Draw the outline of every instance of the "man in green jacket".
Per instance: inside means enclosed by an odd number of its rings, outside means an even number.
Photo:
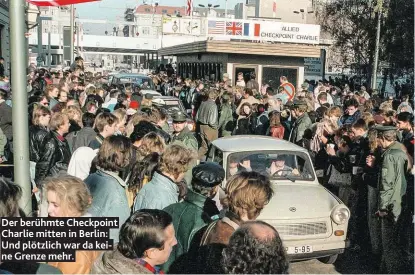
[[[290,134],[289,141],[295,144],[302,146],[303,136],[305,132],[312,124],[312,122],[308,115],[307,110],[307,103],[304,101],[298,100],[294,100],[292,107],[292,113],[291,111],[292,116],[296,119],[292,127],[291,133]]]
[[[392,126],[379,126],[375,128],[378,131],[377,138],[378,145],[383,149],[380,160],[376,160],[372,155],[367,158],[367,165],[370,167],[377,166],[379,173],[378,181],[379,199],[378,211],[374,214],[381,219],[381,236],[382,248],[381,273],[405,273],[404,257],[400,243],[402,242],[399,236],[401,222],[402,204],[403,198],[406,193],[407,184],[406,177],[408,162],[407,154],[403,150],[404,146],[396,141],[396,128]]]
[[[172,135],[172,143],[179,143],[185,147],[194,151],[195,151],[196,154],[198,150],[198,144],[197,139],[196,139],[194,134],[190,131],[186,122],[187,118],[185,114],[181,112],[178,112],[172,115],[173,123],[173,129],[174,131]]]
[[[219,121],[218,125],[219,131],[219,136],[222,137],[231,136],[231,134],[234,129],[234,124],[233,113],[230,98],[231,97],[227,94],[223,94],[221,97],[221,106],[219,114]]]
[[[162,269],[167,272],[171,264],[181,255],[188,252],[190,245],[195,234],[202,228],[214,220],[218,218],[219,212],[213,199],[217,192],[220,185],[225,177],[225,172],[221,165],[211,162],[205,162],[194,167],[192,171],[192,190],[188,190],[188,193],[184,201],[170,205],[163,210],[172,216],[174,229],[176,233],[177,245],[173,248],[168,261],[164,264]]]

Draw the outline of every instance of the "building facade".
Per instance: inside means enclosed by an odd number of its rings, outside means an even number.
[[[2,0],[0,0],[0,56],[2,56],[5,60],[4,65],[5,69],[5,73],[6,75],[10,75],[10,40],[9,35],[10,34],[9,27],[9,6],[8,1]]]
[[[276,18],[282,22],[301,23],[312,23],[310,20],[314,19],[313,8],[313,0],[294,0],[296,1],[288,0],[255,0],[255,17],[260,18]]]

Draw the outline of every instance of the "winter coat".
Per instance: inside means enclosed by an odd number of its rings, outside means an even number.
[[[169,178],[165,176],[159,172],[155,172],[151,181],[145,185],[139,192],[136,197],[134,204],[134,211],[145,209],[159,209],[161,210],[170,205],[178,202],[179,196],[179,190],[178,185]]]
[[[106,251],[101,254],[94,263],[91,269],[91,274],[152,274],[150,271],[140,264],[134,259],[127,258],[119,252],[116,245],[112,251]]]
[[[285,138],[284,137],[285,128],[281,125],[279,126],[274,126],[270,127],[269,133],[270,131],[270,136],[276,138],[281,139]]]
[[[237,121],[237,125],[234,131],[233,135],[250,135],[254,133],[255,125],[255,118],[251,115],[247,117],[240,117]]]
[[[203,125],[207,125],[212,128],[214,129],[218,129],[218,109],[216,104],[213,100],[209,99],[209,100],[202,102],[198,111],[196,115],[196,122],[201,124]]]
[[[173,204],[163,209],[172,216],[174,226],[176,234],[177,244],[173,249],[168,261],[163,266],[163,270],[167,271],[173,261],[183,254],[188,252],[191,242],[195,234],[202,228],[212,221],[213,217],[212,216],[219,214],[214,201],[202,195],[191,190],[190,189],[187,195],[183,202]],[[208,201],[211,202],[212,209],[211,213],[204,212],[206,208],[205,206]]]
[[[93,200],[89,212],[95,217],[119,217],[119,223],[120,227],[127,220],[130,215],[130,211],[125,190],[126,186],[125,182],[118,176],[116,172],[106,171],[98,168],[98,171],[88,176],[85,180],[85,182],[91,193]],[[119,238],[119,229],[110,229],[110,238],[114,239],[114,243],[118,242]]]
[[[262,113],[256,118],[255,129],[254,133],[257,135],[266,135],[268,129],[270,124],[269,121],[269,117],[268,112],[265,111]]]
[[[86,147],[94,140],[97,135],[96,131],[91,127],[85,127],[77,131],[71,132],[66,136],[67,141],[73,153],[75,151],[80,147]]]
[[[88,144],[88,148],[89,147],[95,150],[100,148],[104,140],[104,137],[102,135],[98,134],[97,134],[93,140],[90,140],[92,141]]]
[[[234,130],[234,126],[233,113],[231,105],[222,105],[220,110],[218,127],[219,131],[219,136],[223,137],[228,136],[230,136],[233,130]]]
[[[53,131],[49,133],[48,137],[45,137],[44,147],[43,153],[40,157],[36,165],[35,180],[36,185],[39,187],[44,179],[49,176],[55,177],[62,173],[66,173],[67,171],[71,156],[71,152],[69,146],[67,142],[63,137],[59,136],[56,132]]]
[[[12,126],[12,108],[8,105],[7,105],[5,101],[4,101],[0,103],[0,127],[6,136],[8,140],[12,140],[13,139]]]
[[[403,151],[400,143],[394,142],[382,153],[380,165],[379,192],[379,210],[388,212],[392,215],[396,222],[402,210],[402,197],[406,194],[407,182],[406,177],[406,172],[408,160],[405,152]]]
[[[198,151],[198,142],[196,138],[192,132],[186,127],[185,127],[182,132],[181,132],[177,135],[173,135],[172,137],[172,141],[173,145],[174,143],[182,145],[188,149],[192,150],[196,152]]]
[[[298,145],[301,144],[302,139],[305,132],[312,124],[311,120],[309,117],[308,113],[304,113],[304,114],[297,118],[292,127],[291,133],[290,134],[289,141]]]
[[[5,148],[7,144],[7,138],[2,131],[0,127],[0,157],[3,156],[4,156],[5,150]]]
[[[349,124],[353,124],[361,117],[361,113],[360,110],[358,110],[352,115],[344,114],[340,119],[341,124],[344,125]]]
[[[92,266],[94,262],[99,256],[102,252],[103,251],[81,250],[77,250],[75,253],[76,261],[74,262],[49,262],[48,264],[51,266],[58,268],[62,271],[63,274],[89,274]]]
[[[40,160],[41,156],[44,152],[45,148],[44,149],[45,143],[50,136],[50,133],[47,128],[41,126],[35,125],[33,125],[29,127],[29,155],[30,161],[32,161],[36,163]]]

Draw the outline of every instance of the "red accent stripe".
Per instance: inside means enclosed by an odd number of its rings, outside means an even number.
[[[260,36],[260,24],[254,24],[254,36]]]

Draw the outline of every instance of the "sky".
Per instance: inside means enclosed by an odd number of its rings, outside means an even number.
[[[143,4],[143,0],[102,0],[102,1],[83,4],[76,5],[77,13],[81,19],[96,19],[117,20],[117,17],[122,16],[126,8],[131,8],[138,5]],[[157,2],[161,5],[168,6],[185,6],[187,2],[186,0],[145,0],[150,5],[152,1]],[[205,5],[209,4],[216,5],[220,4],[220,8],[225,8],[225,0],[194,0],[194,6],[201,4]],[[228,0],[228,9],[234,9],[234,6],[238,3],[245,2],[245,0]]]

